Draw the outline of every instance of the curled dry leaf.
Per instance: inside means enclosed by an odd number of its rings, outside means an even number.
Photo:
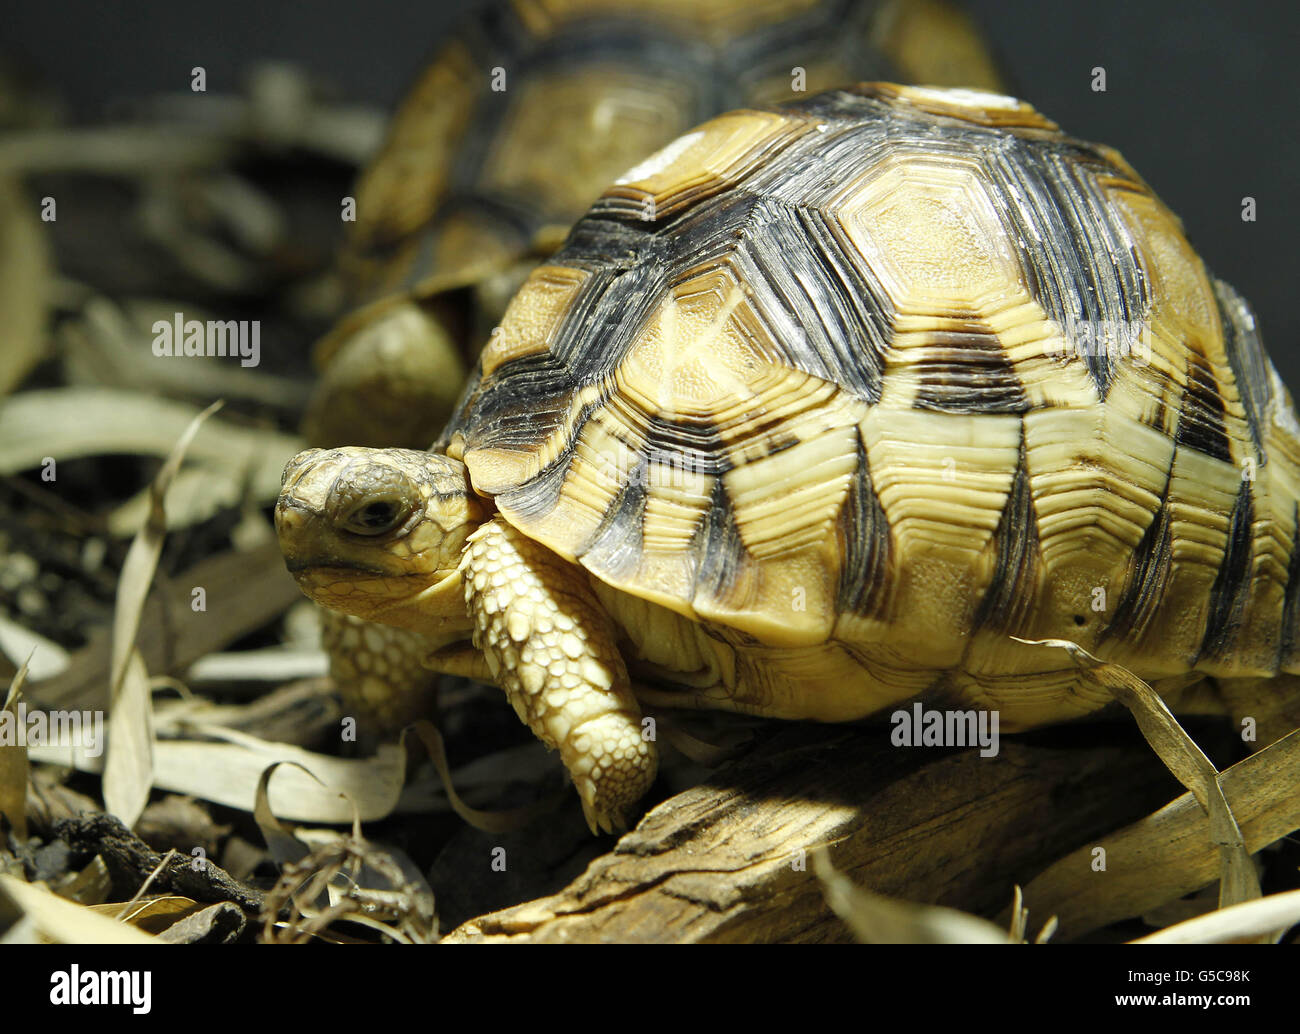
[[[159,940],[167,943],[182,944],[205,943],[232,943],[238,940],[246,926],[246,917],[240,909],[228,902],[214,904],[178,919],[159,934]]]
[[[268,765],[289,760],[318,775],[319,779],[293,769],[285,769],[269,789],[271,805],[277,815],[296,822],[348,823],[353,809],[338,794],[343,790],[355,801],[364,821],[391,815],[401,795],[406,753],[392,744],[381,746],[372,758],[345,759],[307,751],[292,745],[268,742],[233,730],[210,726],[197,731],[228,742],[178,741],[159,740],[154,746],[154,786],[247,811],[253,810],[259,779]],[[32,747],[32,758],[93,773],[103,771],[102,759],[70,754],[66,747]]]
[[[283,825],[272,810],[269,799],[269,782],[276,770],[283,765],[289,765],[299,769],[322,786],[326,785],[302,764],[292,761],[283,761],[269,764],[259,776],[253,811],[254,818],[276,863],[281,867],[301,859],[310,853],[311,848],[295,837],[292,831]]]
[[[405,730],[420,739],[442,782],[443,788],[452,809],[469,825],[484,832],[508,832],[521,828],[540,815],[554,811],[568,796],[567,789],[536,803],[502,811],[481,810],[468,806],[456,792],[447,760],[441,734],[431,721],[421,719]]]
[[[186,896],[168,894],[143,897],[126,902],[104,903],[90,906],[94,912],[134,926],[147,933],[158,934],[180,919],[202,909],[204,905]]]
[[[1261,893],[1257,874],[1246,849],[1242,832],[1224,794],[1217,768],[1182,727],[1162,699],[1150,686],[1120,665],[1101,661],[1076,644],[1065,640],[1021,641],[1026,643],[1064,649],[1081,670],[1123,704],[1133,715],[1147,741],[1171,773],[1193,794],[1209,816],[1211,840],[1219,847],[1221,856],[1220,907],[1259,897]]]

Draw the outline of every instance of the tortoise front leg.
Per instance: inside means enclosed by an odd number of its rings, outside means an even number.
[[[640,712],[609,619],[585,581],[581,571],[498,519],[479,527],[468,539],[461,565],[474,643],[483,653],[495,682],[503,688],[518,715],[548,747],[558,750],[580,796],[587,821],[593,833],[626,828],[633,809],[655,778],[658,763],[654,744],[643,737]]]

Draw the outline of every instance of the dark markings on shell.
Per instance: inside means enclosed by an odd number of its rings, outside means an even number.
[[[1188,353],[1187,384],[1184,392],[1175,440],[1181,446],[1191,448],[1224,462],[1232,462],[1230,444],[1225,422],[1225,413],[1221,392],[1213,373],[1204,357],[1194,353]]]
[[[720,476],[733,468],[734,464],[716,427],[710,423],[689,423],[673,420],[657,414],[641,414],[644,421],[642,432],[645,441],[644,452],[652,460],[693,473]]]
[[[789,69],[807,62],[811,44],[815,44],[818,56],[824,59],[838,55],[841,62],[852,69],[852,78],[861,81],[875,79],[898,80],[900,71],[887,55],[861,46],[860,41],[870,38],[881,4],[859,0],[833,0],[828,3],[812,5],[804,12],[782,21],[779,31],[760,32],[732,42],[719,52],[728,72],[720,81],[743,85],[747,93],[750,84],[777,68],[788,75]]]
[[[1095,181],[1094,173],[1115,171],[1087,146],[1072,141],[1046,146],[1014,136],[1004,145],[988,148],[987,165],[992,181],[1003,189],[994,193],[1024,255],[1020,268],[1033,274],[1029,289],[1049,317],[1065,329],[1066,340],[1087,369],[1104,401],[1115,374],[1107,347],[1121,328],[1133,328],[1145,319],[1150,304],[1145,278],[1132,248],[1128,232]],[[1006,204],[1006,198],[1016,198],[1019,204]]]
[[[734,598],[737,585],[750,580],[753,566],[736,524],[734,515],[723,480],[719,479],[714,482],[708,511],[696,528],[688,552],[696,569],[694,581],[698,598],[714,600],[726,600]]]
[[[1293,526],[1295,530],[1289,561],[1283,608],[1280,639],[1277,660],[1279,669],[1289,669],[1296,661],[1297,648],[1300,644],[1300,552],[1300,502],[1293,509]]]
[[[993,332],[971,315],[965,332],[946,331],[933,333],[924,358],[915,364],[921,383],[913,402],[913,408],[957,413],[1022,413],[1029,410],[1030,404],[1010,359]]]
[[[509,450],[528,451],[547,438],[562,426],[568,412],[567,395],[555,387],[554,376],[523,377],[509,385],[512,390],[489,391],[474,401],[480,406],[481,422],[476,422],[467,442],[468,448],[478,447],[482,442],[490,440],[494,447]],[[525,391],[534,392],[535,401],[530,400]]]
[[[761,85],[813,61],[835,61],[845,69],[844,79],[897,79],[900,71],[888,57],[867,45],[881,5],[873,0],[830,0],[743,34],[709,40],[695,30],[683,33],[681,25],[612,1],[591,6],[579,16],[536,32],[523,21],[512,3],[484,3],[457,25],[448,47],[431,68],[453,59],[486,71],[469,98],[464,129],[445,142],[447,182],[437,211],[490,220],[505,214],[498,241],[523,255],[536,230],[547,223],[570,223],[576,213],[545,189],[494,195],[486,188],[484,171],[507,132],[519,89],[491,90],[486,69],[504,68],[510,83],[543,83],[581,75],[584,69],[614,66],[680,87],[675,115],[680,131],[714,113],[746,104]],[[385,264],[399,248],[411,245],[412,231],[398,233],[387,211],[361,214],[365,224],[355,243],[368,264]],[[405,271],[403,285],[416,288],[424,278],[443,271],[434,258],[444,229],[438,215],[416,230],[415,261]],[[407,161],[410,156],[397,149],[381,158],[386,164]],[[562,122],[558,131],[577,132]]]
[[[642,557],[644,534],[644,517],[647,494],[648,463],[643,456],[638,459],[628,479],[619,491],[592,538],[580,555],[584,561],[607,576],[617,579],[631,579]]]
[[[868,120],[874,117],[895,117],[896,113],[891,104],[849,89],[833,89],[789,105],[788,109],[816,119],[827,119]]]
[[[547,468],[520,486],[498,495],[498,502],[516,513],[522,522],[543,517],[553,511],[558,501],[574,457],[574,451],[571,444]]]
[[[662,260],[664,246],[659,238],[651,232],[655,224],[641,221],[623,222],[615,219],[590,216],[575,225],[565,242],[563,252],[566,264],[579,268],[616,274],[638,266],[646,266]]]
[[[1027,460],[1024,430],[1022,425],[1017,469],[994,538],[996,557],[992,580],[973,618],[973,630],[985,629],[1012,634],[1022,629],[1035,600],[1039,575],[1040,547]]]
[[[1244,410],[1258,465],[1262,466],[1269,461],[1262,442],[1262,430],[1274,403],[1274,383],[1269,360],[1264,351],[1253,312],[1248,304],[1231,286],[1216,278],[1212,278],[1224,337],[1224,347]]]
[[[806,241],[813,246],[799,249],[799,263],[788,267],[803,282],[829,286],[824,295],[804,294],[800,317],[811,311],[821,317],[811,321],[811,330],[805,330],[807,349],[816,353],[823,372],[807,367],[800,367],[825,378],[835,380],[856,397],[874,405],[880,399],[883,362],[890,328],[884,325],[881,314],[887,311],[883,290],[849,259],[839,223],[814,210],[793,209]],[[807,269],[807,281],[801,277]]]
[[[1171,433],[1171,428],[1167,426],[1168,414],[1168,408],[1164,394],[1159,394],[1154,399],[1154,408],[1144,420],[1145,424],[1167,436]]]
[[[839,515],[837,527],[842,558],[837,591],[837,605],[841,613],[855,613],[864,617],[882,620],[887,618],[890,595],[890,574],[894,567],[892,532],[872,483],[864,444],[859,430],[854,436],[858,463],[847,497]]]
[[[1119,638],[1140,642],[1165,596],[1172,571],[1172,516],[1169,499],[1172,482],[1172,476],[1166,483],[1159,507],[1130,559],[1127,584],[1116,606],[1114,616],[1102,633],[1102,639]]]
[[[1243,478],[1234,507],[1222,561],[1211,590],[1207,626],[1198,656],[1217,659],[1226,656],[1238,632],[1251,591],[1251,566],[1253,547],[1254,501],[1251,481]]]

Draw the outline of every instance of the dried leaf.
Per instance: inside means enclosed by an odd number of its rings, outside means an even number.
[[[20,657],[28,657],[28,673],[33,682],[56,676],[67,668],[71,657],[62,646],[6,618],[0,617],[0,649],[8,658],[16,663]]]
[[[253,811],[254,818],[277,865],[281,867],[300,860],[311,852],[311,848],[295,837],[292,831],[283,825],[273,812],[269,800],[269,785],[271,776],[282,765],[290,765],[303,771],[316,782],[321,783],[306,767],[296,762],[274,762],[266,767],[259,778]]]
[[[220,401],[195,416],[176,443],[150,486],[151,506],[148,521],[130,545],[120,576],[114,614],[110,671],[111,703],[109,744],[104,768],[103,791],[106,808],[131,828],[147,803],[153,780],[153,743],[152,708],[147,671],[136,644],[141,618],[166,534],[165,493],[180,467],[186,451],[204,421],[221,407]]]
[[[27,840],[26,798],[29,769],[28,749],[25,742],[6,743],[0,738],[0,814],[6,818],[20,842]],[[0,721],[4,721],[4,714],[11,716],[9,720],[16,723],[18,718],[18,704],[21,697],[21,689],[28,673],[28,662],[24,663],[12,680],[4,704],[0,709]]]
[[[161,399],[143,392],[106,388],[61,388],[29,390],[0,401],[0,474],[13,474],[39,466],[47,456],[66,459],[109,454],[167,456],[199,412],[194,406]],[[187,452],[191,462],[228,470],[247,483],[250,497],[261,503],[277,498],[284,463],[302,447],[299,439],[264,428],[249,428],[225,421],[211,419],[195,437]]]
[[[234,943],[240,936],[246,927],[246,917],[238,907],[229,902],[221,902],[204,908],[181,918],[159,934],[159,940],[168,943],[183,944],[206,943]]]
[[[900,944],[1007,944],[1013,942],[1008,933],[988,921],[951,908],[901,901],[878,895],[856,886],[845,876],[834,869],[824,847],[810,851],[815,871],[822,884],[827,903],[851,929],[858,940],[865,943]]]
[[[384,744],[371,759],[345,759],[307,751],[291,745],[267,742],[245,734],[214,726],[201,729],[204,733],[229,742],[175,741],[160,740],[154,744],[154,786],[251,812],[254,808],[259,780],[268,764],[290,760],[317,774],[320,781],[294,769],[285,770],[270,788],[270,804],[276,815],[292,821],[341,824],[352,821],[353,809],[338,793],[345,791],[355,802],[363,820],[382,819],[393,812],[400,797],[405,771],[405,752],[399,747]],[[75,756],[66,748],[44,746],[31,748],[31,758],[92,773],[102,771],[102,758],[87,758],[80,752]]]
[[[1072,642],[1048,639],[1039,641],[1017,640],[1023,642],[1066,650],[1073,661],[1099,685],[1107,690],[1133,714],[1145,738],[1172,774],[1193,794],[1209,816],[1212,842],[1219,846],[1221,854],[1220,907],[1260,897],[1261,892],[1256,871],[1245,846],[1243,835],[1224,794],[1217,769],[1182,727],[1164,702],[1149,685],[1118,664],[1103,662]]]
[[[147,803],[153,783],[154,765],[154,735],[148,675],[138,651],[133,649],[114,696],[108,724],[108,747],[105,758],[102,788],[105,810],[117,816],[128,828],[134,826]]]
[[[200,659],[185,674],[190,683],[213,682],[266,681],[278,684],[297,679],[326,677],[329,672],[328,654],[318,647],[270,647],[261,649],[212,654]]]
[[[157,933],[185,915],[191,914],[205,906],[188,897],[179,895],[161,895],[150,897],[139,897],[128,902],[105,903],[88,906],[97,913],[139,927],[150,933]]]
[[[96,855],[82,870],[52,888],[60,896],[84,905],[96,905],[104,901],[111,890],[112,882],[107,866],[102,856]]]
[[[545,800],[509,810],[495,811],[475,809],[466,804],[455,791],[441,735],[435,726],[427,720],[418,720],[403,733],[413,733],[420,739],[437,771],[451,807],[466,823],[479,830],[491,833],[508,832],[521,828],[540,815],[554,811],[569,795],[567,788]]]
[[[1072,939],[1110,923],[1142,914],[1215,881],[1220,866],[1216,849],[1205,835],[1206,817],[1194,795],[1189,792],[1135,823],[1096,839],[1054,862],[1026,885],[1025,896],[1031,907],[1059,915],[1066,937]],[[1257,851],[1300,828],[1300,796],[1294,789],[1300,782],[1300,733],[1299,729],[1227,769],[1220,777],[1246,836],[1247,850]],[[1097,872],[1093,865],[1098,857],[1106,859],[1105,871]]]
[[[1259,898],[1217,910],[1169,927],[1131,942],[1139,944],[1201,944],[1264,939],[1274,940],[1277,931],[1283,931],[1300,923],[1300,889]]]
[[[33,206],[15,179],[0,176],[0,311],[3,315],[3,346],[0,350],[0,396],[6,395],[22,382],[47,348],[46,324],[52,277],[47,239],[44,228],[33,214]]]
[[[25,917],[24,932],[34,934],[33,939],[41,942],[80,945],[103,944],[149,944],[157,941],[127,924],[99,914],[93,908],[68,901],[40,887],[25,883],[10,875],[0,875],[0,905],[7,904]],[[0,939],[0,943],[11,943],[12,926]]]

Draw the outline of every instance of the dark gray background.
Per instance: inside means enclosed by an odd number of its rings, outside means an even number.
[[[1202,4],[1182,0],[971,0],[970,5],[1012,76],[1014,90],[1075,135],[1112,144],[1120,150],[1184,221],[1190,237],[1213,270],[1236,286],[1256,307],[1267,347],[1293,390],[1300,385],[1300,319],[1293,253],[1298,226],[1295,194],[1300,152],[1296,137],[1299,6],[1277,2]],[[239,81],[250,63],[261,58],[289,59],[306,67],[345,97],[391,104],[445,28],[470,3],[389,2],[296,4],[271,0],[229,0],[204,4],[111,3],[40,0],[6,13],[0,51],[21,56],[71,99],[78,113],[93,118],[116,98],[188,88],[189,68],[202,63],[212,92]],[[1242,223],[1239,208],[1244,194],[1257,198],[1258,222]],[[1107,71],[1107,93],[1091,92],[1091,69],[1100,64]]]

